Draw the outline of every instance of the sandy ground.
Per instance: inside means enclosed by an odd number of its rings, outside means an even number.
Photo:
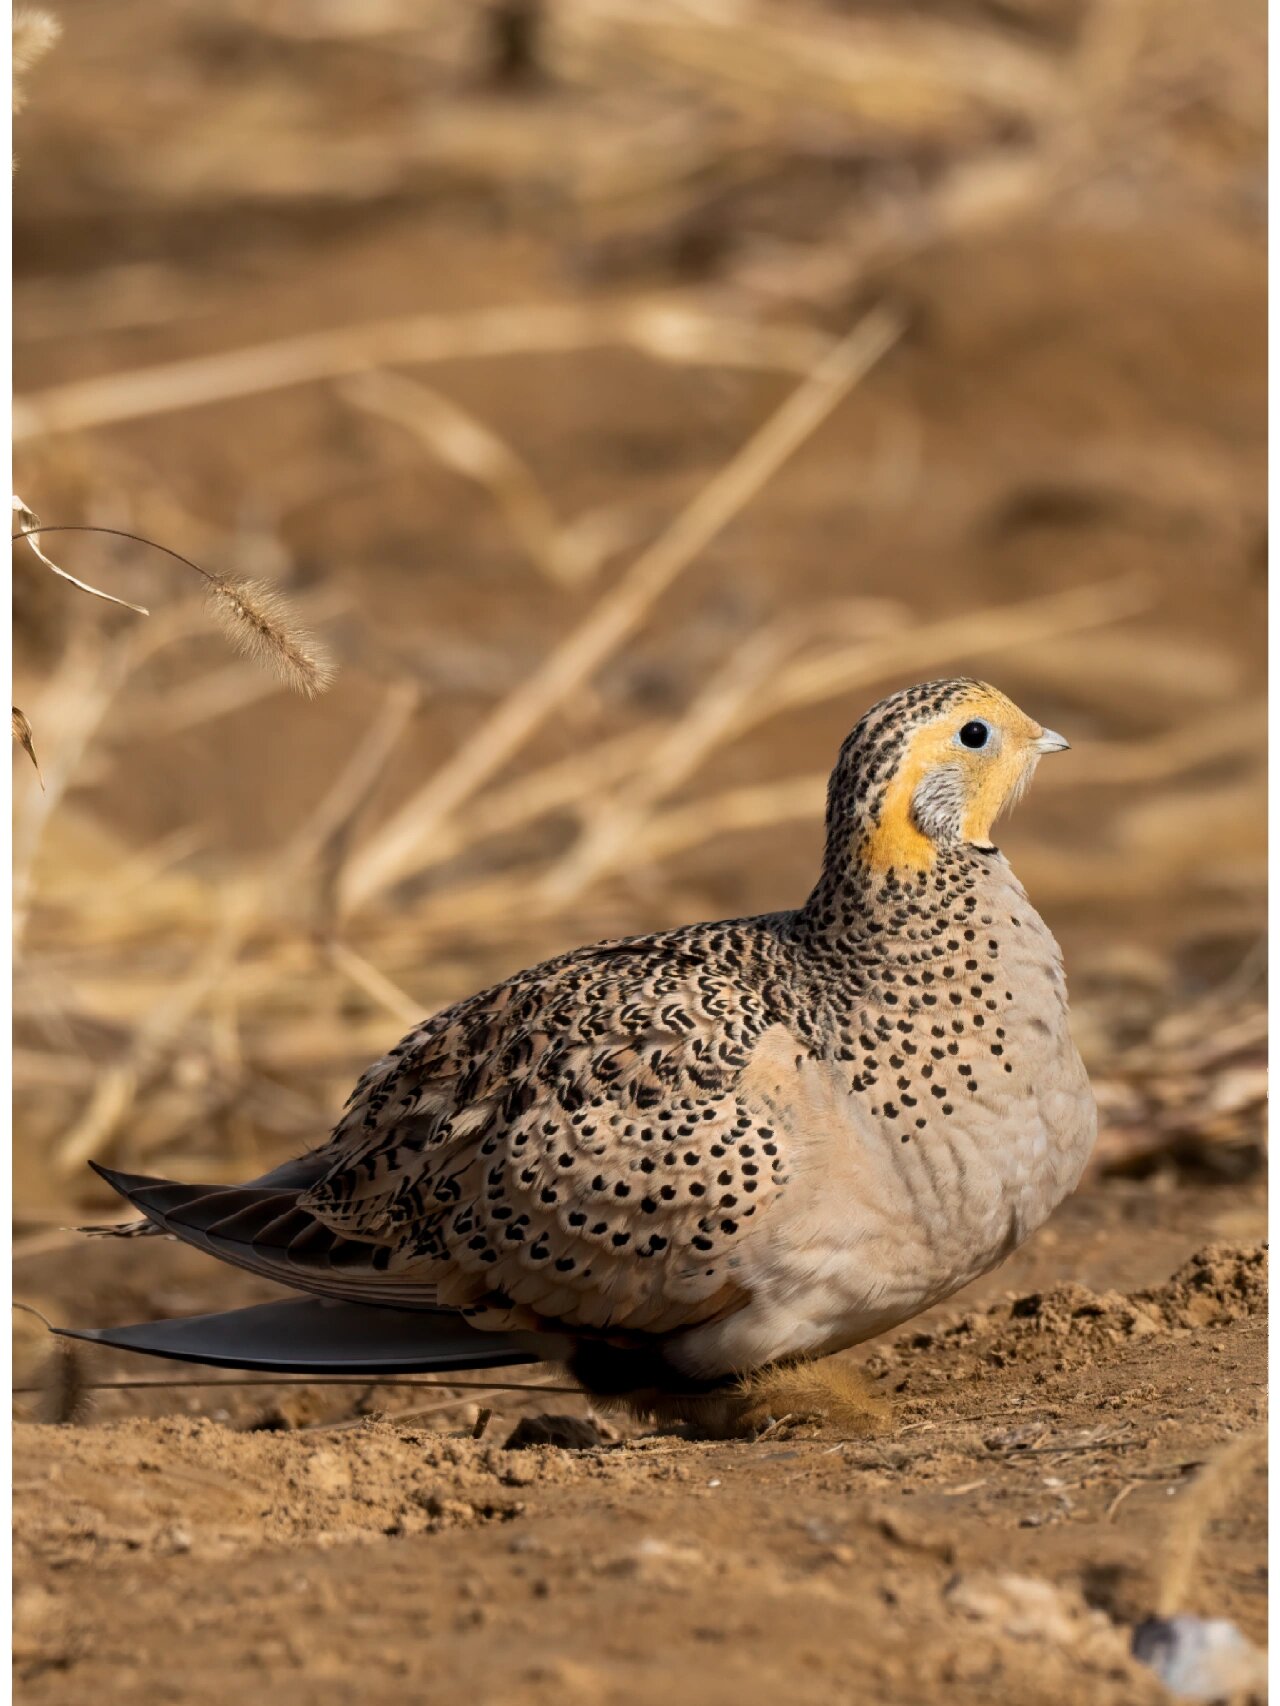
[[[444,1413],[396,1421],[393,1413],[443,1403],[445,1394],[367,1390],[356,1422],[350,1390],[325,1388],[100,1394],[88,1425],[19,1424],[16,1445],[16,1659],[21,1697],[29,1703],[95,1699],[335,1701],[641,1702],[664,1696],[730,1703],[785,1700],[1157,1702],[1164,1689],[1128,1655],[1131,1627],[1158,1608],[1227,1617],[1264,1642],[1267,1577],[1262,1464],[1216,1465],[1263,1425],[1266,1345],[1264,1207],[1258,1194],[1112,1182],[1076,1198],[1001,1272],[857,1360],[891,1415],[865,1437],[854,1424],[786,1423],[759,1441],[707,1444],[609,1426],[596,1447],[503,1449],[519,1414],[585,1415],[581,1399],[478,1394],[494,1412],[476,1441],[477,1395],[458,1390]],[[97,1352],[85,1374],[161,1378],[168,1370]],[[112,1262],[90,1248],[74,1284]],[[189,1253],[166,1248],[167,1266],[195,1274]],[[515,1377],[548,1384],[557,1372],[534,1368]]]

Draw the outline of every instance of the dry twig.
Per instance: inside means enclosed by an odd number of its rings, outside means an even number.
[[[571,586],[580,582],[592,563],[572,548],[572,540],[560,522],[548,496],[527,463],[494,430],[441,393],[419,381],[381,371],[356,374],[338,383],[339,393],[355,405],[403,427],[444,464],[485,488],[497,504],[515,537],[536,567],[555,585]]]
[[[1265,1429],[1241,1435],[1216,1452],[1179,1499],[1164,1551],[1164,1560],[1154,1608],[1157,1615],[1168,1616],[1185,1609],[1202,1540],[1208,1524],[1243,1484],[1244,1478],[1265,1456],[1267,1441]]]
[[[350,863],[343,895],[345,909],[358,908],[407,873],[442,821],[473,795],[616,650],[697,554],[718,534],[900,337],[905,323],[898,314],[881,307],[871,312],[815,367],[809,376],[636,561],[526,682],[517,687],[422,789],[406,803]]]
[[[55,432],[70,433],[362,372],[370,368],[527,353],[560,353],[628,344],[658,360],[805,373],[831,347],[829,338],[812,328],[738,321],[707,312],[694,299],[672,296],[618,302],[483,309],[468,313],[419,315],[366,323],[60,385],[13,399],[12,433],[15,444]]]

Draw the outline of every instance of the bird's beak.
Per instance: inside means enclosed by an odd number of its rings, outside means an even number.
[[[1036,751],[1041,754],[1049,754],[1070,749],[1070,743],[1060,734],[1047,728],[1033,744]]]

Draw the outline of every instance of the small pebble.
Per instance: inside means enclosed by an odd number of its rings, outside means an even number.
[[[1223,1619],[1204,1619],[1186,1613],[1167,1618],[1151,1618],[1136,1626],[1132,1636],[1132,1655],[1153,1670],[1172,1692],[1187,1700],[1212,1702],[1266,1689],[1266,1655],[1250,1642],[1233,1623]]]

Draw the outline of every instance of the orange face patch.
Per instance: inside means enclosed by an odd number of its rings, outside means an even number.
[[[968,842],[986,843],[995,820],[1025,787],[1039,757],[1035,744],[1045,731],[1002,694],[984,684],[976,684],[972,692],[952,702],[939,717],[915,730],[884,788],[875,825],[862,839],[856,851],[860,863],[876,872],[896,868],[927,870],[938,855],[935,840],[920,827],[913,805],[919,789],[934,771],[947,767],[960,798],[958,837]],[[959,742],[959,730],[969,721],[980,720],[992,731],[985,746],[974,750]]]

